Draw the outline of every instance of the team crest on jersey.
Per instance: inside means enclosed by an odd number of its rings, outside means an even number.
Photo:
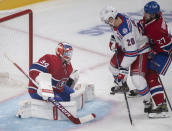
[[[58,90],[59,89],[60,90],[64,88],[65,84],[66,84],[67,78],[64,78],[62,79],[58,82],[56,86]]]
[[[127,34],[128,32],[127,28],[125,28],[122,30],[123,34]]]

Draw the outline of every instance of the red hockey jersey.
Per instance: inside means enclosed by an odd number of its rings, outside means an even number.
[[[143,18],[142,22],[144,29],[145,32],[144,32],[147,37],[148,35],[148,37],[151,41],[150,45],[152,43],[153,43],[152,48],[153,46],[154,51],[159,52],[165,52],[169,53],[172,47],[172,40],[171,42],[172,37],[171,36],[168,32],[167,25],[162,16],[162,15],[161,13],[159,18],[154,20],[147,23],[146,23],[144,19]]]
[[[49,54],[45,55],[38,60],[38,62],[34,63],[30,68],[29,73],[30,77],[35,80],[35,79],[38,75],[40,72],[49,73],[52,75],[52,83],[53,89],[57,91],[58,92],[62,92],[66,83],[66,82],[68,79],[73,70],[71,63],[63,63],[60,57],[61,56],[52,55]],[[37,90],[37,88],[31,81],[29,84],[30,87],[35,87]]]

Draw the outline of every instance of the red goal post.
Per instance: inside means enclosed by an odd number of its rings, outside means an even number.
[[[28,10],[21,11],[7,16],[0,18],[0,23],[11,20],[12,19],[14,19],[21,16],[25,15],[29,15],[29,67],[30,67],[33,61],[33,13],[31,9],[26,9]]]

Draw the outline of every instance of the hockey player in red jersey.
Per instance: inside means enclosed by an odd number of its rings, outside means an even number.
[[[57,101],[70,101],[70,94],[74,92],[74,90],[70,87],[73,81],[73,79],[69,77],[73,71],[73,70],[72,66],[70,62],[72,55],[72,50],[73,52],[72,46],[68,43],[64,42],[60,42],[62,43],[59,43],[56,49],[56,55],[48,54],[47,54],[40,58],[37,62],[32,64],[29,71],[29,76],[38,83],[41,84],[41,83],[39,82],[44,81],[45,76],[47,80],[47,78],[50,78],[50,86],[53,87],[54,97]],[[43,95],[42,97],[40,91],[32,82],[29,82],[29,86],[28,90],[30,95],[33,99],[46,100],[47,98],[46,99]]]
[[[163,112],[164,113],[168,112],[167,106],[164,98],[164,94],[162,86],[158,79],[158,75],[165,75],[171,62],[172,54],[172,38],[170,34],[168,32],[167,25],[164,19],[160,10],[160,7],[158,3],[154,1],[152,1],[147,3],[144,7],[144,16],[142,20],[140,20],[139,25],[142,30],[144,35],[148,36],[150,42],[149,42],[152,49],[149,55],[150,61],[149,59],[148,68],[148,72],[146,76],[146,80],[147,80],[152,97],[157,107],[148,112],[149,114],[158,113],[160,116]],[[149,105],[150,105],[150,109],[151,107],[151,103],[145,103]],[[166,117],[166,115],[162,116],[159,117]]]

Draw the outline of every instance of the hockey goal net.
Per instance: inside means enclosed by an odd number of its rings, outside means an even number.
[[[19,65],[28,73],[29,69],[29,67],[32,63],[33,55],[33,17],[32,10],[28,9],[27,10],[19,11],[6,11],[0,12],[0,63],[1,61],[0,68],[0,84],[4,83],[4,82],[9,85],[10,81],[14,81],[12,83],[18,82],[17,83],[27,84],[28,80],[24,77],[22,73],[21,73],[5,58],[4,53],[8,55],[11,59]]]

